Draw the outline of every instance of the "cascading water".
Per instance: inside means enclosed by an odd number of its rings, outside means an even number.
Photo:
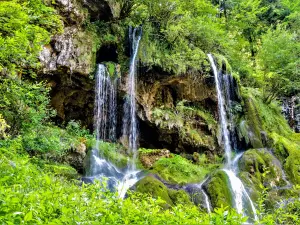
[[[230,182],[231,189],[234,201],[234,205],[239,213],[244,213],[244,208],[245,200],[249,203],[252,210],[253,216],[256,221],[257,219],[256,211],[254,205],[249,196],[241,180],[237,177],[235,173],[237,169],[237,165],[238,159],[242,156],[240,155],[232,162],[231,158],[232,152],[230,140],[230,133],[228,129],[227,114],[225,108],[226,102],[224,96],[230,97],[229,94],[229,82],[222,82],[222,78],[223,74],[219,72],[215,63],[212,55],[208,53],[208,56],[214,75],[218,100],[218,105],[222,135],[222,141],[224,142],[224,146],[225,154],[227,162],[225,168],[223,170],[227,175]],[[222,89],[222,84],[224,89],[225,94],[223,94]]]
[[[96,75],[95,92],[94,122],[94,128],[96,136],[96,143],[91,153],[90,162],[90,168],[88,174],[88,176],[94,179],[102,180],[106,180],[108,187],[113,191],[118,184],[123,175],[121,171],[108,161],[104,157],[100,152],[100,147],[101,141],[109,140],[114,141],[116,137],[116,98],[117,78],[109,75],[105,66],[99,63]]]
[[[226,156],[227,162],[227,166],[231,167],[231,149],[229,136],[228,125],[226,115],[224,98],[222,92],[219,77],[219,73],[217,69],[216,65],[214,62],[214,60],[211,54],[208,54],[209,59],[212,67],[215,79],[216,85],[219,112],[221,127],[222,134],[222,138],[224,142],[224,148]]]
[[[128,169],[125,175],[121,185],[119,187],[119,195],[122,199],[125,195],[127,190],[137,182],[139,178],[137,176],[140,171],[137,171],[136,167],[137,149],[137,129],[136,106],[136,68],[137,58],[140,40],[141,40],[142,31],[141,26],[137,28],[131,29],[131,27],[129,31],[131,44],[131,57],[129,74],[126,82],[127,86],[127,92],[128,96],[126,97],[124,107],[123,128],[123,132],[122,136],[123,140],[128,145],[128,149],[132,158],[128,164]]]
[[[90,169],[88,175],[93,179],[105,180],[108,184],[109,190],[117,190],[120,198],[124,198],[125,195],[128,189],[134,185],[139,180],[139,176],[140,171],[136,170],[135,163],[137,155],[137,132],[136,109],[136,105],[135,101],[136,95],[136,61],[140,39],[141,39],[141,28],[135,28],[130,34],[130,38],[132,41],[132,54],[129,74],[127,82],[128,88],[128,96],[126,99],[124,106],[123,133],[123,138],[127,139],[128,147],[129,150],[133,159],[129,161],[128,167],[125,171],[121,171],[111,163],[105,159],[103,155],[100,154],[100,143],[107,140],[112,141],[116,141],[116,123],[117,103],[116,99],[117,91],[117,78],[110,76],[105,66],[101,64],[98,67],[96,76],[95,95],[94,126],[96,137],[96,144],[91,153],[90,164]]]
[[[141,28],[140,27],[132,29],[129,30],[131,43],[131,58],[129,74],[126,82],[127,86],[127,92],[128,96],[126,97],[124,107],[123,130],[123,137],[128,145],[128,148],[131,154],[132,154],[133,160],[130,164],[130,169],[135,171],[135,160],[137,156],[137,130],[136,107],[136,70],[137,56],[139,47],[139,43],[141,39]]]
[[[203,188],[204,183],[208,180],[208,178],[206,179],[201,183],[198,185],[198,187],[201,191],[201,193],[202,193],[204,197],[205,203],[207,210],[208,213],[211,213],[211,208],[212,208],[210,203],[208,195],[206,193]]]

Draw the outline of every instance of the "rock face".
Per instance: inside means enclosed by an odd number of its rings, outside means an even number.
[[[298,133],[300,133],[300,96],[293,96],[289,98],[283,98],[282,101],[282,111],[289,124],[294,131]]]
[[[138,92],[137,96],[138,110],[138,116],[140,120],[140,139],[141,147],[150,148],[166,148],[174,152],[187,152],[191,154],[194,152],[208,152],[217,151],[218,147],[216,135],[217,131],[217,124],[216,119],[218,118],[217,107],[217,101],[215,87],[211,77],[205,77],[200,74],[172,76],[161,71],[152,70],[147,72],[143,71],[143,76],[140,76],[138,82]]]
[[[42,51],[40,55],[40,60],[42,64],[44,74],[63,73],[70,73],[68,74],[76,73],[87,76],[94,70],[95,58],[96,53],[93,49],[93,47],[96,43],[93,39],[93,34],[90,34],[81,30],[75,26],[70,27],[66,27],[63,34],[61,35],[54,36],[51,41],[50,45],[44,46]]]
[[[62,17],[64,25],[64,33],[52,37],[49,45],[44,46],[39,58],[42,66],[39,77],[43,80],[46,80],[51,88],[51,105],[57,112],[56,120],[59,122],[74,120],[79,120],[87,127],[92,128],[94,88],[94,80],[88,77],[95,71],[97,38],[95,34],[84,27],[84,22],[88,20],[89,10],[83,6],[90,1],[72,0],[59,0],[53,3],[56,9]],[[109,11],[109,6],[103,0],[98,3]]]
[[[83,174],[84,168],[83,169],[84,162],[85,156],[86,158],[87,149],[85,144],[83,143],[79,143],[76,147],[76,148],[71,151],[63,157],[62,161],[66,163],[76,169],[79,173]]]

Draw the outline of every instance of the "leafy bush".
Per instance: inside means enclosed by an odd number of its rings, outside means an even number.
[[[9,158],[2,154],[0,160],[0,223],[7,224],[76,224],[80,223],[85,224],[156,224],[218,224],[241,224],[246,219],[232,210],[220,209],[210,215],[201,213],[197,208],[192,206],[185,208],[182,204],[165,211],[161,206],[162,200],[158,199],[154,199],[147,195],[135,194],[131,194],[124,200],[119,199],[116,195],[106,190],[101,184],[97,183],[93,185],[79,185],[78,181],[67,181],[57,169],[54,175],[52,169],[48,170],[41,170],[39,165],[32,163],[32,160],[25,156],[24,157],[16,156]],[[57,165],[58,169],[64,167]]]
[[[48,107],[50,101],[49,94],[48,96],[50,90],[42,83],[29,83],[29,82],[10,79],[1,78],[0,81],[1,85],[0,86],[0,109],[4,118],[7,122],[10,127],[7,131],[13,136],[24,133],[28,131],[32,131],[40,126],[40,125],[45,123],[52,116],[56,113]]]

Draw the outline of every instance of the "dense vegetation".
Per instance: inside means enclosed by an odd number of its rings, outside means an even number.
[[[159,68],[170,75],[195,74],[207,75],[210,69],[207,59],[207,53],[213,53],[218,60],[220,65],[225,63],[227,72],[231,72],[239,83],[242,100],[236,110],[239,114],[234,118],[238,128],[238,137],[248,145],[258,148],[264,147],[260,131],[265,131],[268,141],[268,147],[274,148],[274,153],[281,163],[288,176],[296,186],[286,195],[290,200],[279,202],[273,208],[267,207],[268,199],[272,198],[264,184],[267,179],[268,168],[259,169],[259,179],[255,184],[261,192],[257,197],[259,224],[300,224],[300,199],[294,199],[299,193],[300,135],[293,132],[281,114],[279,105],[281,97],[299,94],[300,88],[300,0],[221,0],[116,0],[107,2],[119,4],[120,13],[109,21],[89,21],[88,16],[82,26],[94,35],[97,48],[109,44],[115,44],[119,53],[118,60],[122,72],[127,72],[129,59],[125,47],[128,26],[143,26],[143,34],[139,55],[141,66],[149,68]],[[114,193],[110,193],[103,184],[98,183],[91,185],[82,184],[77,180],[79,176],[76,170],[66,163],[65,156],[82,144],[91,147],[94,137],[91,132],[81,127],[79,121],[66,121],[61,124],[55,124],[52,119],[57,114],[50,106],[50,86],[43,78],[38,57],[43,45],[49,44],[51,37],[63,32],[63,19],[56,10],[54,1],[32,0],[0,1],[0,224],[188,224],[241,224],[248,219],[227,207],[216,208],[210,215],[193,205],[186,206],[180,202],[171,208],[163,199],[145,194],[132,193],[124,200],[120,200]],[[204,132],[194,129],[193,118],[202,118],[211,134],[218,135],[218,125],[214,117],[208,111],[188,106],[181,102],[177,102],[174,108],[162,107],[153,109],[153,118],[158,126],[163,129],[180,129],[180,138],[191,141],[198,147],[214,146],[213,140]],[[212,170],[220,167],[222,160],[216,155],[213,160],[204,154],[194,156],[196,162],[178,155],[157,160],[149,170],[171,183],[182,184],[201,181]],[[126,166],[126,159],[121,146],[108,143],[101,143],[104,156],[120,167]],[[148,154],[151,150],[139,150]],[[250,129],[253,135],[247,135]]]

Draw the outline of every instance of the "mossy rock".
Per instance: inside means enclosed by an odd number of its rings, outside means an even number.
[[[274,143],[273,147],[274,147],[275,154],[278,155],[284,164],[284,168],[290,180],[295,184],[300,184],[300,135],[296,134],[292,134],[287,138],[279,135],[275,133],[272,133],[271,137],[272,137]]]
[[[220,170],[217,171],[211,175],[211,177],[205,185],[204,187],[206,191],[210,198],[213,208],[217,208],[219,207],[226,206],[231,207],[232,205],[232,196],[230,190],[230,186],[228,178],[225,172]]]
[[[283,182],[282,177],[282,171],[280,167],[277,163],[276,158],[268,151],[264,149],[256,150],[258,149],[253,149],[245,152],[239,162],[240,171],[247,172],[251,175],[247,178],[253,179],[253,183],[259,184],[259,183],[269,187],[278,186]]]
[[[203,167],[198,165],[193,164],[192,162],[178,155],[172,155],[172,157],[168,158],[162,158],[157,161],[154,163],[152,172],[157,174],[165,180],[173,184],[178,184],[182,185],[190,183],[195,183],[199,182],[204,179],[204,178],[209,172],[210,166]]]
[[[190,199],[189,195],[184,190],[180,190],[168,189],[168,192],[169,196],[175,205],[179,204],[186,205],[193,205],[193,204]]]
[[[168,206],[173,206],[174,204],[172,200],[169,195],[168,188],[160,181],[151,176],[147,176],[136,183],[136,191],[143,193],[149,194],[154,197],[157,198],[159,197],[160,198],[166,202]],[[175,195],[172,193],[173,199]]]
[[[246,113],[245,111],[246,116],[245,127],[247,127],[248,132],[245,134],[244,135],[246,140],[248,139],[252,146],[252,147],[257,148],[262,148],[263,146],[261,136],[262,127],[261,126],[260,118],[259,118],[257,109],[255,105],[255,103],[252,98],[248,97],[245,100],[245,105]],[[241,129],[241,124],[240,127]]]

